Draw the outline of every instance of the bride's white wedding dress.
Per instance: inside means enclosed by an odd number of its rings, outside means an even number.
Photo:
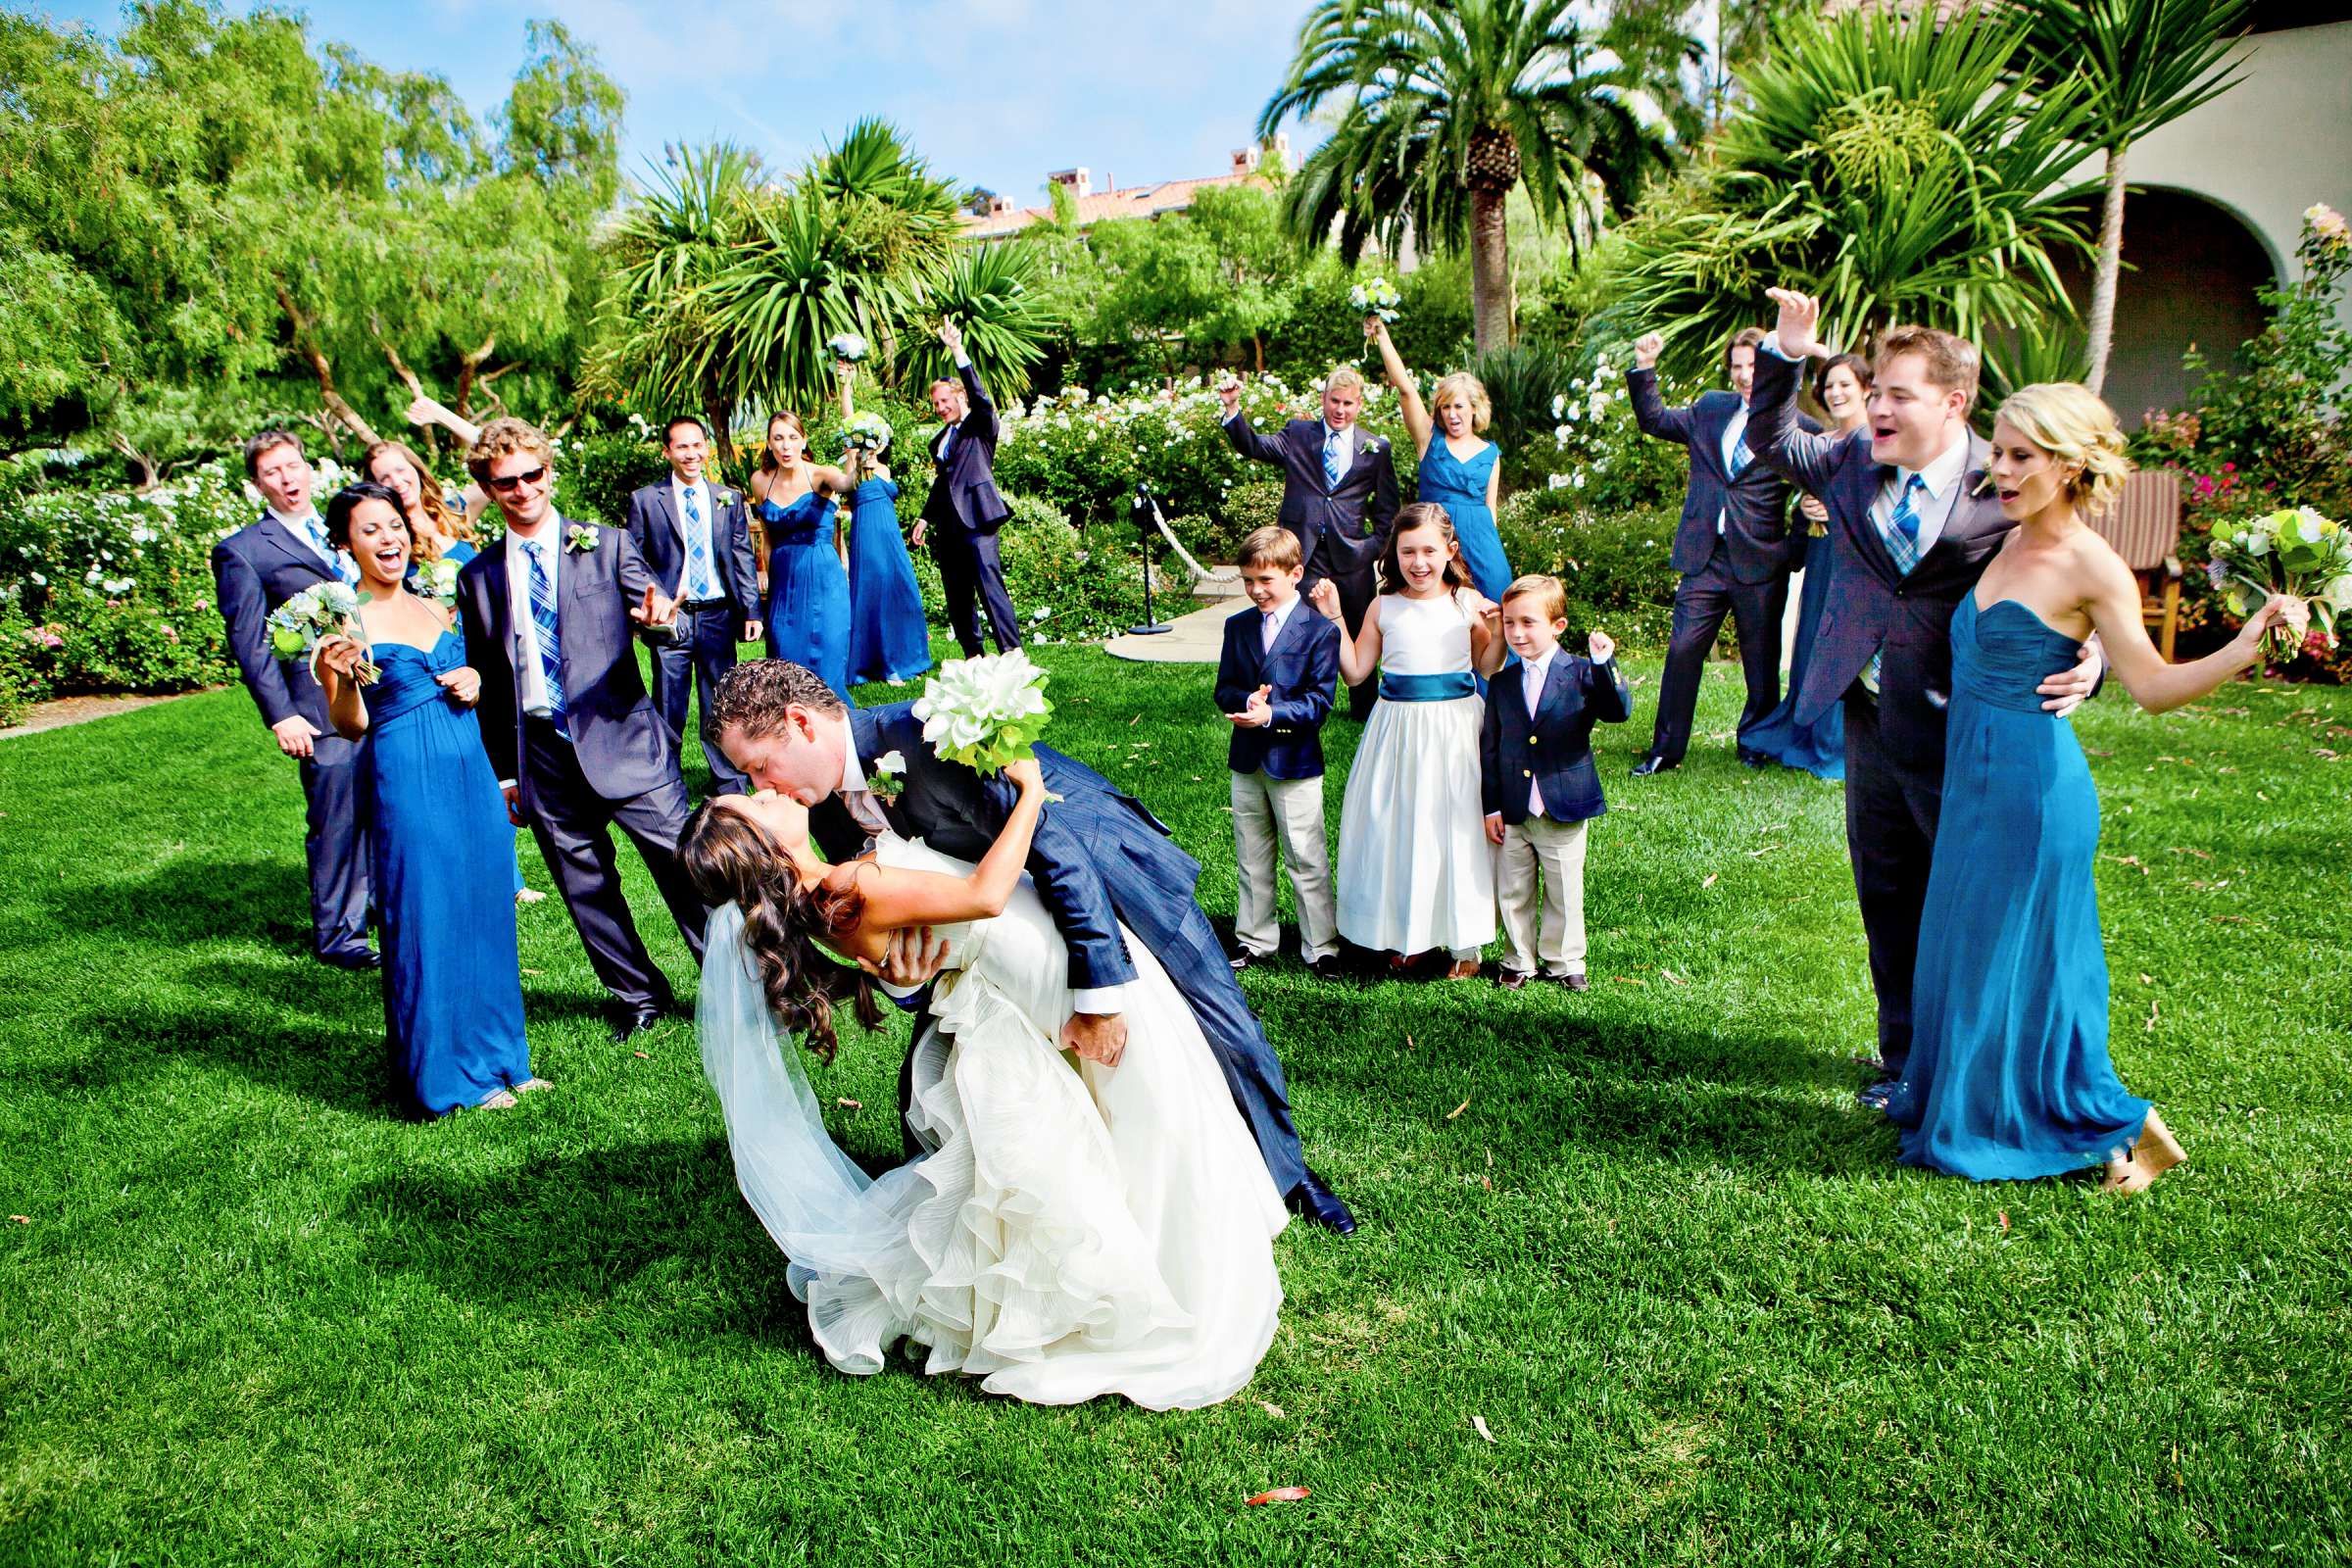
[[[977,1374],[985,1390],[1038,1403],[1068,1403],[1115,1393],[1152,1409],[1215,1404],[1246,1386],[1271,1341],[1282,1296],[1270,1246],[1288,1217],[1191,1009],[1150,952],[1126,936],[1140,977],[1128,987],[1128,1045],[1116,1068],[1073,1062],[1056,1046],[1069,1006],[1066,947],[1026,878],[1003,915],[941,929],[952,966],[934,982],[929,1027],[915,1049],[909,1122],[931,1152],[870,1180],[827,1137],[795,1042],[778,1043],[731,905],[711,917],[698,1016],[705,1066],[724,1109],[740,1187],[782,1251],[819,1346],[836,1368],[862,1375],[880,1370],[886,1347],[902,1339],[926,1348],[925,1371]],[[890,836],[876,850],[883,864],[964,876],[972,866]]]

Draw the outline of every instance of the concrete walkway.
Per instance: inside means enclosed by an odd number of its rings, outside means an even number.
[[[0,730],[0,739],[9,739],[87,722],[143,708],[177,700],[198,693],[180,693],[161,696],[80,696],[34,703],[24,723]]]
[[[1211,566],[1209,575],[1195,585],[1194,597],[1199,607],[1172,617],[1170,631],[1152,635],[1121,634],[1105,640],[1101,647],[1113,657],[1134,662],[1217,663],[1221,654],[1224,622],[1244,601],[1237,567]]]

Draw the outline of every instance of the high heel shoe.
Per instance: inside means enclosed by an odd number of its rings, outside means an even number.
[[[2110,1162],[2109,1175],[2102,1184],[2102,1191],[2123,1194],[2142,1192],[2165,1172],[2185,1160],[2185,1151],[2157,1112],[2151,1109],[2131,1154],[2124,1159]]]

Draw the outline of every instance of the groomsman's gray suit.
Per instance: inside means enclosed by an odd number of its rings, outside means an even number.
[[[549,710],[528,700],[517,611],[527,616],[529,580],[515,536],[479,554],[460,574],[459,592],[468,662],[482,677],[478,710],[482,740],[501,784],[518,784],[520,805],[603,984],[635,1012],[668,1006],[672,993],[639,937],[620,888],[609,827],[616,823],[636,845],[698,962],[707,911],[676,862],[676,846],[689,811],[671,734],[646,693],[632,642],[640,630],[629,614],[655,580],[624,532],[592,526],[593,546],[574,551],[567,537],[577,524],[552,513],[535,537],[552,560],[564,711],[560,725]],[[668,643],[675,629],[645,632],[648,642]]]
[[[328,558],[268,513],[215,546],[211,558],[220,609],[241,676],[268,726],[298,715],[318,730],[313,757],[299,765],[307,804],[305,843],[315,953],[333,963],[360,960],[368,955],[366,929],[369,900],[367,849],[357,823],[357,744],[337,735],[327,713],[323,691],[302,659],[279,659],[271,647],[266,617],[283,602],[320,583],[340,580]]]

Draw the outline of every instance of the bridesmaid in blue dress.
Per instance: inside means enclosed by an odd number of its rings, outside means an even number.
[[[361,474],[394,492],[408,521],[415,547],[407,580],[410,591],[431,596],[423,571],[434,561],[447,561],[460,569],[480,552],[467,513],[467,494],[448,494],[412,448],[398,441],[376,441],[363,455]],[[539,904],[545,895],[526,886],[517,857],[511,852],[510,858],[515,860],[512,891],[517,904]],[[478,429],[441,411],[468,442],[478,437]],[[519,850],[520,828],[514,828],[513,850]]]
[[[1418,452],[1417,500],[1442,505],[1451,520],[1461,556],[1481,595],[1499,604],[1513,578],[1497,529],[1499,448],[1479,438],[1492,420],[1491,401],[1481,382],[1464,371],[1442,376],[1434,389],[1435,420],[1422,403],[1417,384],[1392,341],[1384,321],[1367,317],[1364,329],[1380,353],[1388,378],[1398,395],[1403,423]]]
[[[359,618],[368,646],[338,636],[320,647],[330,715],[338,732],[365,745],[362,790],[378,917],[388,1040],[414,1103],[429,1116],[464,1107],[508,1108],[523,1094],[549,1086],[531,1073],[524,1031],[514,904],[500,884],[476,869],[513,858],[512,828],[471,710],[481,685],[444,610],[404,587],[413,540],[395,492],[365,481],[342,490],[328,506],[327,532],[359,564],[366,594]],[[354,676],[362,655],[375,662],[380,675],[365,688]]]
[[[858,480],[854,493],[849,573],[853,614],[849,659],[850,680],[902,682],[929,671],[932,663],[927,623],[919,590],[895,505],[900,490],[877,456],[870,475]]]
[[[806,665],[848,702],[851,607],[849,578],[835,532],[835,499],[853,488],[842,469],[808,462],[806,430],[797,415],[782,410],[769,417],[766,446],[749,488],[769,544],[766,656]]]
[[[1979,1180],[2037,1178],[2105,1165],[2107,1190],[2137,1192],[2185,1156],[2161,1115],[2124,1087],[2109,1056],[2109,989],[2093,878],[2100,816],[2094,784],[2070,721],[2043,710],[2037,687],[2049,669],[2065,667],[2095,629],[2115,673],[2142,708],[2159,712],[2198,699],[2259,661],[2262,632],[2302,612],[2301,603],[2276,595],[2225,649],[2189,664],[2166,664],[2141,623],[2139,586],[2119,556],[2081,517],[2110,505],[2128,471],[2124,438],[2111,411],[2082,385],[2050,383],[2022,388],[1999,411],[1989,474],[2014,528],[1953,615],[1951,686],[1942,800],[1915,969],[1913,1052],[1887,1104],[1905,1161]]]
[[[1740,737],[1744,748],[1828,780],[1842,780],[1844,773],[1843,708],[1836,703],[1810,726],[1796,721],[1797,700],[1825,607],[1831,595],[1835,554],[1825,528],[1829,514],[1823,500],[1807,494],[1798,502],[1808,532],[1786,697],[1754,730]],[[1868,395],[1874,378],[1870,365],[1858,355],[1844,352],[1828,359],[1816,382],[1816,394],[1831,416],[1833,439],[1848,436],[1866,422]]]

